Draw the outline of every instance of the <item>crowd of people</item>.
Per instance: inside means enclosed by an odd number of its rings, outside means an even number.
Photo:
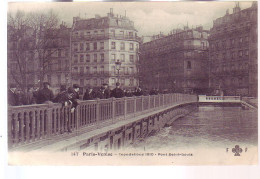
[[[66,88],[66,85],[61,85],[59,93],[55,96],[50,88],[50,84],[47,82],[43,82],[43,88],[39,89],[35,87],[30,87],[25,94],[18,88],[15,85],[11,84],[8,93],[8,104],[11,106],[29,105],[34,104],[41,104],[53,102],[54,103],[61,103],[66,106],[68,105],[72,105],[72,108],[77,106],[77,102],[80,98],[79,92],[81,87],[75,83],[72,87]],[[91,88],[87,88],[81,99],[82,100],[108,99],[113,97],[115,98],[130,97],[134,96],[151,95],[155,95],[159,94],[158,89],[153,89],[150,91],[145,90],[143,91],[140,87],[136,87],[135,90],[128,89],[122,90],[119,83],[117,81],[116,86],[113,90],[110,90],[108,84],[104,83],[100,88],[94,88],[96,89]]]
[[[55,96],[53,92],[50,88],[50,84],[47,82],[43,82],[43,88],[39,89],[35,87],[28,88],[26,93],[23,93],[21,89],[17,88],[15,85],[11,84],[8,93],[8,105],[12,106],[16,106],[36,104],[42,104],[61,103],[63,107],[70,106],[71,113],[73,113],[78,105],[79,104],[80,96],[79,91],[80,93],[80,86],[75,83],[72,87],[66,88],[66,85],[61,85],[59,93]],[[116,83],[116,87],[112,90],[110,90],[108,84],[104,83],[100,88],[88,88],[85,92],[81,98],[81,100],[87,100],[104,99],[113,98],[111,97],[117,98],[137,96],[148,95],[155,95],[160,92],[156,89],[152,89],[149,93],[147,90],[143,90],[139,87],[135,88],[135,90],[124,90],[120,88],[120,83]],[[70,124],[69,119],[67,119],[67,127],[68,127],[67,131],[72,132]]]

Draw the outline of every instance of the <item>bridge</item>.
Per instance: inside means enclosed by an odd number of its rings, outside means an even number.
[[[60,104],[53,103],[51,104],[45,104],[18,106],[8,107],[8,143],[9,151],[15,151],[19,150],[26,151],[38,150],[51,151],[64,151],[78,149],[93,149],[103,151],[122,148],[129,145],[138,139],[143,138],[158,130],[167,124],[171,124],[176,119],[186,115],[196,108],[198,102],[207,103],[212,102],[217,103],[222,102],[241,103],[246,103],[239,97],[220,97],[200,96],[185,94],[162,94],[149,96],[131,97],[103,99],[84,101],[80,101],[78,106],[75,111],[71,113],[70,107],[65,107]],[[72,131],[71,133],[65,132],[69,127]]]
[[[248,108],[256,109],[258,105],[257,104],[257,99],[255,98],[235,96],[213,96],[199,95],[198,98],[199,98],[198,101],[199,103],[203,103],[210,104],[208,103],[215,104],[228,103],[239,104],[243,106],[241,107]]]

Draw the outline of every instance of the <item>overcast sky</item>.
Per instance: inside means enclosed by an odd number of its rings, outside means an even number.
[[[126,2],[98,2],[56,3],[44,3],[37,2],[39,3],[9,3],[8,10],[15,13],[18,9],[26,12],[35,11],[45,11],[51,9],[58,13],[61,20],[66,22],[70,27],[73,17],[80,15],[83,18],[91,18],[98,14],[105,17],[112,7],[115,14],[124,15],[126,10],[127,15],[135,24],[135,28],[139,31],[138,36],[147,36],[160,33],[160,31],[167,35],[172,29],[179,27],[181,28],[188,23],[190,28],[198,25],[202,25],[208,29],[212,26],[213,20],[224,15],[227,9],[232,13],[232,9],[235,5],[235,2]],[[243,9],[251,6],[251,2],[240,2],[240,7]]]

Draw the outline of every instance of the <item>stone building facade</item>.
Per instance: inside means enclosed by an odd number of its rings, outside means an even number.
[[[140,48],[141,55],[140,56],[140,83],[142,87],[148,89],[157,88],[162,91],[165,90],[177,92],[196,93],[200,93],[208,89],[208,67],[207,69],[208,62],[208,31],[203,29],[202,27],[192,28],[184,27],[183,31],[180,29],[174,30],[168,35],[146,43],[142,44]]]
[[[257,96],[257,25],[257,2],[254,2],[250,8],[241,10],[238,2],[233,9],[233,13],[231,15],[228,10],[225,15],[213,21],[213,26],[210,31],[209,43],[210,45],[209,51],[210,65],[210,75],[209,73],[210,80],[209,87],[213,89],[216,95],[232,95],[253,96]]]
[[[137,31],[134,27],[134,23],[125,16],[121,16],[113,14],[113,9],[110,9],[110,13],[108,13],[106,17],[101,17],[97,14],[94,18],[86,19],[82,19],[78,17],[74,17],[73,21],[73,25],[71,33],[71,47],[72,79],[73,83],[78,83],[84,90],[88,87],[99,87],[104,83],[108,83],[111,88],[115,87],[116,82],[119,80],[121,84],[122,88],[133,88],[139,85],[138,72],[138,52],[140,39],[137,35]],[[119,77],[115,62],[121,62],[121,66],[119,72]]]

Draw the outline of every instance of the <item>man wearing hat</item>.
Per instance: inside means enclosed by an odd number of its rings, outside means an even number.
[[[38,96],[38,100],[37,100],[39,104],[42,104],[48,101],[53,101],[54,97],[54,95],[53,93],[50,89],[50,84],[48,82],[44,82],[43,85],[43,89],[41,89],[38,93],[37,98]]]
[[[8,105],[13,106],[19,105],[18,104],[17,100],[18,98],[18,97],[16,93],[16,85],[14,84],[10,84],[10,86],[8,92]]]
[[[73,87],[69,87],[68,90],[68,95],[70,103],[72,104],[71,111],[73,113],[78,104],[78,101],[77,101],[79,98],[79,87],[80,89],[79,85],[75,84],[73,84]]]
[[[120,84],[118,81],[116,84],[116,88],[113,89],[111,93],[111,97],[120,98],[124,97],[124,91],[120,88]]]
[[[103,89],[104,93],[104,98],[106,99],[110,98],[110,94],[111,92],[109,88],[107,83],[104,83],[103,86],[104,91]]]

